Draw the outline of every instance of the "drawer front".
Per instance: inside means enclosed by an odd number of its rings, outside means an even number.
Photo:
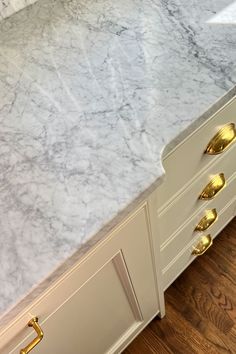
[[[161,249],[161,259],[162,269],[166,268],[173,260],[184,248],[201,234],[201,232],[195,230],[195,229],[199,222],[205,214],[206,210],[216,209],[218,216],[232,198],[236,197],[236,172],[228,182],[227,187],[221,192],[217,198],[210,201],[198,212],[191,219],[188,223],[184,225],[182,229],[175,234],[169,241],[165,243]],[[206,230],[202,233],[211,233],[213,226],[217,228],[218,223],[218,219]]]
[[[175,198],[177,194],[180,194],[186,183],[190,183],[191,179],[200,174],[202,169],[205,168],[216,160],[228,150],[219,155],[208,155],[204,153],[207,146],[210,141],[214,136],[225,124],[232,123],[236,123],[236,99],[234,98],[203,125],[180,144],[164,159],[163,164],[166,173],[165,180],[158,190],[159,207],[160,209],[164,208],[171,199]],[[231,149],[233,144],[228,148]]]
[[[28,321],[33,317],[37,316],[44,332],[44,339],[34,348],[33,353],[42,354],[50,353],[63,354],[92,353],[97,354],[110,352],[115,353],[148,321],[158,312],[158,306],[149,239],[150,235],[147,216],[146,204],[126,223],[95,249],[93,254],[89,256],[30,307],[7,329],[1,334],[0,349],[1,354],[19,354],[21,349],[28,345],[36,336],[35,330],[27,327]]]
[[[171,284],[187,267],[197,256],[192,255],[192,251],[197,244],[201,238],[200,234],[179,254],[177,256],[162,272],[163,276],[163,287],[165,291]],[[235,198],[221,211],[218,221],[213,225],[209,231],[204,233],[204,235],[210,234],[213,239],[227,224],[235,215],[236,209],[236,203]],[[214,247],[214,243],[213,245],[212,247]]]
[[[175,199],[173,203],[169,204],[167,208],[162,211],[159,215],[159,225],[161,241],[161,245],[169,239],[172,235],[176,233],[179,228],[185,223],[196,213],[206,206],[208,203],[208,201],[199,199],[199,195],[200,195],[204,188],[211,180],[214,176],[218,174],[223,172],[225,176],[226,182],[226,187],[230,177],[233,175],[236,170],[236,164],[235,160],[236,152],[236,144],[231,149],[222,156],[206,171],[199,177],[194,181],[192,185],[187,188],[179,197]],[[212,200],[217,200],[224,189],[218,193]]]

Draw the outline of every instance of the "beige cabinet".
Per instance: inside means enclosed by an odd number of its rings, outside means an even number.
[[[25,347],[37,336],[33,328],[27,327],[28,321],[36,315],[39,319],[39,323],[44,333],[44,338],[31,352],[37,354],[99,354],[120,352],[128,343],[158,312],[159,308],[154,269],[154,262],[150,247],[151,238],[148,213],[146,203],[137,212],[116,230],[101,244],[94,249],[92,253],[59,281],[42,297],[28,308],[1,336],[0,353],[5,354],[19,354],[21,349]]]
[[[183,246],[181,252],[179,253],[176,252],[172,262],[169,263],[163,270],[163,287],[165,291],[172,282],[185,270],[196,257],[193,253],[193,251],[198,245],[201,240],[201,236],[209,234],[213,240],[219,233],[232,219],[236,214],[236,198],[234,198],[219,212],[217,221],[211,227],[209,231],[200,234],[195,236],[187,245],[188,246]],[[179,242],[182,242],[181,238],[187,234],[185,229],[180,233],[179,238],[180,238]],[[214,241],[212,246],[214,248]]]
[[[236,96],[199,127],[165,157],[163,163],[166,173],[166,177],[162,185],[156,189],[157,198],[158,238],[160,243],[161,257],[162,278],[163,291],[167,288],[197,256],[202,256],[212,244],[214,239],[236,214],[236,164],[235,160],[236,150]]]
[[[28,321],[37,316],[41,327],[44,333],[44,337],[31,352],[35,354],[93,354],[120,353],[129,343],[147,324],[156,315],[164,316],[164,291],[195,258],[205,252],[221,229],[236,215],[236,166],[235,162],[236,144],[236,98],[234,98],[165,157],[164,162],[166,177],[164,181],[133,214],[108,235],[68,272],[53,285],[36,301],[29,306],[6,328],[0,334],[0,354],[19,354],[22,348],[27,347],[37,335],[33,328],[27,326]],[[214,209],[216,217],[213,223],[207,222],[204,230],[196,229],[196,225]],[[203,190],[208,190],[209,185],[211,190],[208,198],[199,198]],[[215,145],[215,155],[209,154],[206,147]],[[222,174],[224,183],[219,186],[219,178]],[[202,248],[205,238],[210,242]],[[192,251],[197,249],[201,251],[198,255]]]
[[[164,157],[163,164],[166,174],[165,181],[158,189],[158,202],[160,211],[164,209],[183,192],[184,192],[187,186],[193,185],[195,178],[202,175],[209,166],[218,160],[222,153],[212,154],[205,153],[206,148],[211,140],[218,131],[230,123],[236,125],[236,98],[230,99],[230,101],[190,134]],[[225,141],[225,136],[222,133],[223,142],[223,146]],[[222,150],[223,155],[226,154]]]

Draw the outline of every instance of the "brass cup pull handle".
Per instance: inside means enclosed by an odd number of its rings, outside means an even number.
[[[198,256],[202,255],[210,248],[213,243],[213,241],[210,234],[209,235],[203,236],[201,238],[197,245],[196,245],[192,251],[192,255]]]
[[[216,135],[212,138],[207,147],[205,151],[206,154],[212,155],[216,155],[221,153],[225,151],[236,139],[236,131],[235,124],[233,123],[229,123],[221,128]]]
[[[31,327],[33,327],[37,334],[37,336],[36,338],[32,340],[32,342],[28,344],[25,348],[21,349],[20,354],[28,354],[31,350],[37,346],[39,342],[43,339],[44,334],[39,324],[38,323],[38,319],[39,318],[35,317],[28,322],[28,326]]]
[[[216,221],[218,217],[216,209],[212,209],[210,210],[206,210],[204,215],[195,228],[195,231],[199,231],[201,232],[206,230]]]
[[[212,199],[217,195],[219,191],[223,189],[223,188],[226,184],[225,177],[223,173],[220,173],[220,174],[213,177],[213,178],[207,185],[203,190],[199,197],[199,199],[204,200],[208,200]]]

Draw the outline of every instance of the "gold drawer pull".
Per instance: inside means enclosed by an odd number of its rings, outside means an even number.
[[[201,232],[206,230],[207,229],[216,221],[218,217],[216,209],[212,209],[210,210],[206,210],[205,215],[199,222],[195,229],[195,231],[201,231]]]
[[[210,234],[209,235],[203,236],[201,238],[197,245],[194,248],[192,252],[192,256],[193,255],[199,256],[204,254],[209,248],[213,243],[213,241]]]
[[[37,334],[37,336],[32,342],[28,344],[25,348],[21,349],[20,354],[28,354],[34,347],[38,345],[38,344],[43,338],[44,334],[39,324],[38,323],[38,318],[36,317],[34,318],[33,318],[28,322],[28,326],[31,327],[33,327]]]
[[[226,150],[230,145],[230,144],[234,142],[236,138],[236,131],[235,124],[233,123],[229,123],[220,129],[216,135],[212,138],[207,147],[205,151],[206,154],[213,155],[219,154]]]
[[[208,200],[214,198],[218,193],[226,184],[225,177],[223,173],[220,173],[220,174],[213,177],[213,178],[203,190],[199,197],[199,199],[204,200]]]

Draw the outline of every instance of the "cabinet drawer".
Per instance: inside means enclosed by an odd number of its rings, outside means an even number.
[[[19,354],[20,350],[30,343],[35,336],[35,332],[27,326],[28,321],[33,317],[37,316],[44,332],[44,339],[34,348],[33,353],[38,354],[54,353],[59,354],[97,354],[111,352],[116,353],[121,345],[146,322],[158,312],[158,306],[149,240],[149,233],[146,206],[144,206],[120,228],[114,232],[82,262],[52,287],[49,291],[30,307],[13,323],[1,334],[0,349],[1,354]]]
[[[210,201],[198,212],[191,219],[188,223],[184,225],[182,229],[175,234],[161,249],[161,259],[162,269],[168,266],[179,253],[190,243],[197,237],[198,237],[201,232],[195,231],[196,226],[204,215],[204,211],[212,209],[216,209],[218,216],[225,207],[236,195],[236,175],[235,173],[228,182],[227,187],[221,192],[217,198]],[[213,226],[216,230],[218,225],[218,219],[203,233],[211,233]]]
[[[221,156],[224,155],[227,150],[220,155],[206,155],[204,152],[208,144],[215,134],[227,123],[236,123],[236,99],[234,98],[213,116],[204,124],[180,144],[168,155],[164,158],[163,163],[166,175],[165,180],[159,188],[158,199],[159,197],[159,208],[162,210],[170,200],[176,197],[183,189],[186,183],[190,183],[191,179],[200,174],[202,169],[205,168],[216,160]],[[231,149],[233,144],[228,148]]]
[[[236,152],[236,144],[231,149],[222,156],[206,171],[199,177],[195,180],[194,180],[192,185],[187,188],[179,197],[175,199],[173,203],[169,204],[167,208],[162,211],[159,215],[159,226],[161,238],[161,246],[166,241],[185,223],[197,212],[205,206],[207,205],[208,201],[199,199],[199,196],[206,185],[211,181],[212,177],[220,173],[224,173],[227,185],[229,178],[233,175],[236,170],[236,164],[235,160]],[[213,200],[217,199],[223,191],[223,190],[218,193],[220,194],[215,196]]]
[[[175,259],[163,270],[163,287],[165,291],[169,286],[196,257],[192,255],[192,251],[199,241],[201,237],[200,235],[194,239],[185,249],[183,249],[181,253],[177,255]],[[209,231],[204,232],[204,236],[210,233],[210,235],[214,238],[226,225],[235,215],[236,207],[235,197],[222,211],[219,216],[218,222],[214,224]],[[212,247],[214,247],[214,243],[213,245]]]

